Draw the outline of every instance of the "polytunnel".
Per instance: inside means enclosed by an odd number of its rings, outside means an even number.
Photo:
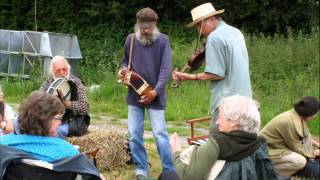
[[[75,71],[78,63],[82,58],[77,36],[69,34],[65,34],[48,32],[22,31],[6,30],[0,29],[0,76],[9,77],[20,77],[28,79],[30,76],[41,77],[49,77],[49,66],[51,58],[56,55],[60,55],[65,57],[69,62],[72,68],[72,71]]]

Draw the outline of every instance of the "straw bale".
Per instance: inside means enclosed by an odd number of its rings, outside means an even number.
[[[121,167],[126,166],[126,162],[128,161],[130,157],[126,150],[128,147],[126,140],[125,135],[118,132],[110,131],[98,130],[81,137],[70,137],[66,139],[73,145],[78,145],[80,148],[80,152],[91,151],[95,150],[96,148],[100,148],[96,156],[98,169],[101,171],[112,170],[117,167]]]

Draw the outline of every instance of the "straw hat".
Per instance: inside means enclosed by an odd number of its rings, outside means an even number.
[[[187,26],[187,27],[191,27],[200,22],[200,21],[215,15],[220,14],[224,12],[224,9],[216,11],[212,4],[210,3],[206,3],[201,5],[200,5],[191,10],[191,14],[192,16],[193,22],[189,23]]]

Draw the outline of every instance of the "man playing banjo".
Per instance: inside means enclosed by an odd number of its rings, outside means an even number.
[[[144,141],[143,137],[144,131],[144,114],[145,110],[148,112],[151,124],[153,134],[155,138],[163,168],[163,172],[174,172],[174,169],[168,135],[165,124],[165,115],[166,99],[165,86],[170,75],[171,71],[171,50],[168,37],[164,34],[159,32],[157,25],[158,15],[150,8],[144,8],[136,13],[137,21],[135,28],[135,33],[128,36],[125,43],[124,54],[121,65],[121,68],[118,73],[119,79],[125,84],[130,85],[127,96],[128,110],[128,120],[129,142],[134,162],[136,166],[136,173],[137,179],[145,179],[148,175],[148,168],[147,155],[144,146]]]
[[[58,136],[62,138],[68,136],[77,135],[75,136],[83,135],[87,130],[87,126],[89,125],[90,117],[88,116],[89,106],[88,100],[85,91],[84,85],[80,79],[75,76],[71,74],[71,66],[65,58],[61,56],[54,56],[51,61],[49,69],[50,71],[50,76],[42,85],[40,89],[50,94],[50,87],[58,93],[58,97],[62,100],[65,107],[66,111],[63,117],[62,123],[58,129]],[[58,87],[53,87],[58,79],[66,80],[70,86],[69,92],[64,92]],[[69,98],[63,96],[68,96],[70,93]]]

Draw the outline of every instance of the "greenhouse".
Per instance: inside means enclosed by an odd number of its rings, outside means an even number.
[[[76,69],[77,64],[82,58],[77,36],[68,34],[55,33],[49,32],[20,31],[8,30],[4,30],[0,29],[0,76],[7,77],[19,77],[27,79],[33,76],[36,77],[45,77],[49,76],[49,64],[52,57],[56,55],[60,55],[65,57],[69,62],[71,66],[73,71]]]

